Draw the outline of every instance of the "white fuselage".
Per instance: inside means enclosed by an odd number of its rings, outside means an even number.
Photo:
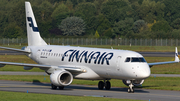
[[[75,77],[73,78],[88,79],[114,79],[131,80],[135,80],[148,78],[150,75],[150,69],[147,63],[148,62],[134,62],[128,61],[130,62],[125,62],[128,57],[131,58],[133,57],[138,58],[143,58],[143,56],[136,52],[124,50],[103,49],[99,48],[92,48],[80,47],[64,46],[51,45],[47,45],[43,46],[28,46],[27,49],[30,49],[32,53],[28,56],[39,64],[56,66],[60,67],[61,66],[72,67],[76,67],[81,68],[86,70],[87,72],[76,75],[72,75]]]

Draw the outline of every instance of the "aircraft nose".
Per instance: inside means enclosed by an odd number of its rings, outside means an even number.
[[[150,76],[151,72],[149,66],[147,67],[148,66],[144,67],[141,69],[141,73],[138,75],[142,78],[148,78]]]
[[[151,73],[149,66],[143,66],[137,70],[139,72],[136,73],[136,77],[139,79],[144,79],[149,77]]]
[[[140,72],[139,77],[144,78],[148,78],[149,77],[151,73],[149,69],[149,71],[145,70],[141,70],[141,74]]]

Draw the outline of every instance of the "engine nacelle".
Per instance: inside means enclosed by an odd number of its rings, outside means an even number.
[[[142,80],[133,80],[132,83],[134,86],[140,86],[144,83],[144,79]],[[129,80],[122,80],[122,81],[126,86],[130,86],[128,85],[132,82]]]
[[[29,70],[33,69],[33,67],[25,66],[24,65],[24,70]]]
[[[53,72],[50,76],[50,80],[53,85],[58,86],[67,86],[71,84],[73,80],[73,77],[71,73],[65,70],[57,70]]]

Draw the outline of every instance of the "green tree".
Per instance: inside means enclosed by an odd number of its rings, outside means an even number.
[[[96,7],[98,15],[99,13],[100,15],[101,9],[101,7],[103,3],[104,2],[107,0],[95,0],[94,3]]]
[[[96,29],[95,38],[99,38],[100,37],[98,31]]]
[[[44,20],[49,20],[51,16],[53,8],[53,6],[50,2],[46,1],[45,1],[40,5],[39,9],[40,8],[41,15],[41,19]]]
[[[53,8],[53,6],[50,2],[46,1],[44,1],[43,3],[42,1],[42,5],[41,3],[39,7],[38,6],[39,10],[38,9],[39,13],[38,14],[39,16],[37,21],[39,22],[38,25],[39,29],[41,33],[41,36],[44,37],[49,37],[50,36],[49,31],[52,27],[52,21],[51,16]]]
[[[95,30],[94,27],[95,26],[97,26],[93,24],[95,23],[93,23],[96,18],[96,8],[94,4],[90,2],[85,2],[87,3],[81,3],[76,6],[75,15],[75,16],[80,17],[85,21],[86,25],[86,33],[88,34],[95,33],[96,28]]]
[[[59,30],[60,28],[63,32],[63,35],[68,35],[66,36],[72,35],[76,36],[77,35],[83,35],[81,34],[85,32],[85,24],[83,20],[84,19],[82,19],[78,17],[67,17],[67,18],[63,20],[59,26]]]
[[[4,31],[2,37],[5,38],[14,38],[23,37],[26,35],[23,35],[23,30],[18,26],[14,23],[9,24],[8,26],[4,28]]]
[[[171,25],[174,29],[180,29],[180,18],[178,18],[172,22]]]
[[[142,19],[149,23],[153,23],[155,19],[156,20],[163,20],[164,14],[164,10],[165,6],[164,3],[160,2],[156,2],[151,0],[143,0],[142,4],[140,5],[139,6],[137,12],[140,20],[141,19]]]
[[[122,20],[118,22],[115,22],[114,26],[113,24],[112,32],[122,38],[126,36],[128,34],[132,33],[132,27],[134,22],[133,18],[125,18],[125,20]]]
[[[99,33],[101,37],[106,37],[106,35],[110,36],[106,33],[108,32],[108,33],[110,32],[106,30],[110,30],[108,29],[112,27],[111,26],[109,21],[104,15],[100,14],[99,15],[95,17],[94,21],[91,23],[95,26],[91,28],[95,29],[93,30],[95,31],[96,29]]]
[[[156,23],[152,26],[151,30],[152,28],[152,31],[157,32],[155,31],[159,32],[157,31],[163,31],[167,33],[167,32],[171,31],[171,28],[167,21],[160,21]]]
[[[89,19],[90,18],[96,15],[96,8],[94,4],[89,2],[85,2],[87,3],[81,3],[76,6],[75,16],[79,16],[83,18],[87,23]]]
[[[14,6],[10,11],[8,18],[8,23],[13,23],[17,25],[15,26],[18,26],[22,28],[24,33],[26,32],[26,22],[25,9],[25,5],[23,0],[20,1],[14,4]]]
[[[133,23],[133,28],[132,28],[134,32],[135,33],[139,33],[143,31],[148,29],[147,23],[143,20],[138,20]]]
[[[153,39],[164,39],[169,38],[169,33],[166,32],[162,30],[158,30],[160,31],[151,32],[149,35],[150,38]]]
[[[101,13],[106,16],[106,17],[110,22],[112,26],[114,23],[114,22],[118,22],[125,19],[126,17],[133,16],[133,10],[130,6],[129,4],[128,6],[127,0],[108,0],[108,1],[103,3],[101,9]]]
[[[180,7],[180,0],[163,0],[163,2],[166,6],[164,9],[165,17],[164,15],[165,20],[169,23],[173,22],[174,20],[180,17],[179,9]]]
[[[176,39],[180,39],[180,29],[174,29],[171,33],[171,38]]]
[[[53,24],[54,27],[57,27],[59,23],[61,23],[62,20],[70,16],[71,14],[71,13],[67,6],[63,3],[62,3],[59,5],[58,6],[53,12],[51,16],[53,20],[52,24]]]

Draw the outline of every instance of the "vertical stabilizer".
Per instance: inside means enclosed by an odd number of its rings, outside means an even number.
[[[26,17],[27,32],[28,44],[28,46],[34,46],[47,45],[47,43],[41,38],[38,28],[34,15],[32,10],[30,2],[25,2]]]

